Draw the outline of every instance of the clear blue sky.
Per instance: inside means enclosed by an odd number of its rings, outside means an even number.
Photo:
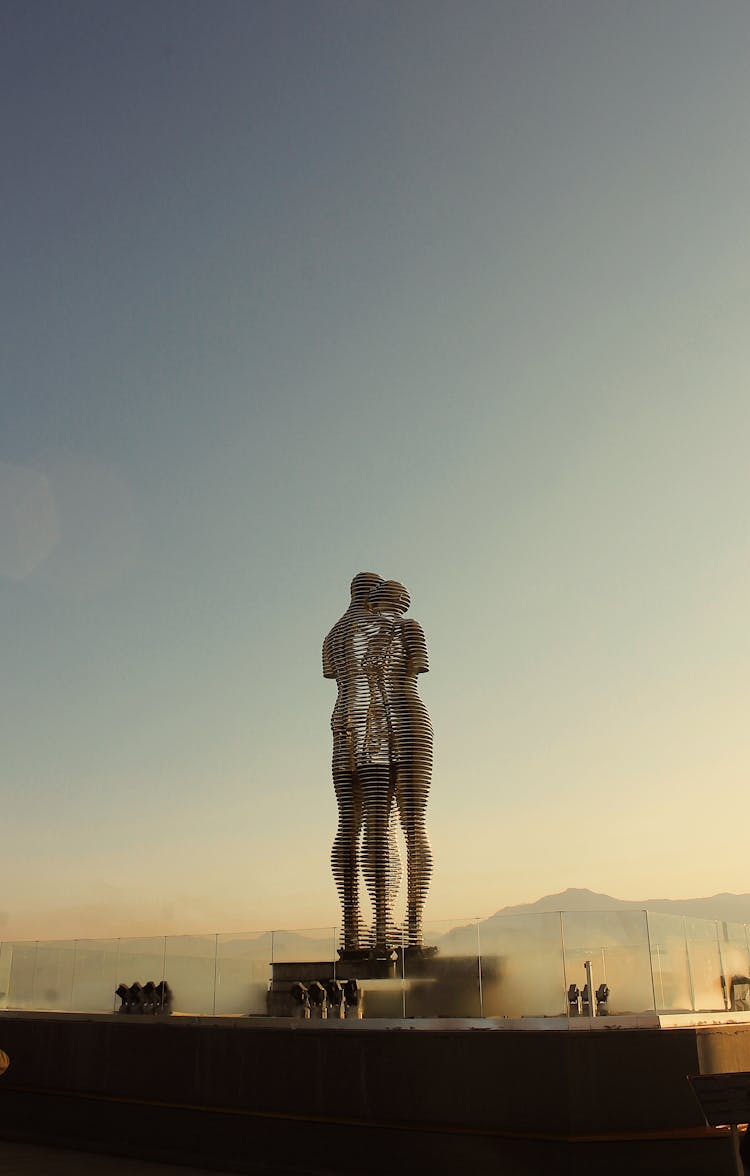
[[[2,365],[0,389],[0,777],[3,818],[0,888],[4,938],[317,925],[338,916],[328,859],[336,819],[328,766],[333,687],[320,676],[321,639],[347,605],[349,578],[363,567],[406,582],[429,641],[432,668],[421,687],[437,733],[430,826],[437,861],[427,917],[471,917],[574,884],[633,898],[748,890],[744,811],[748,768],[750,157],[750,7],[742,2],[552,0],[267,0],[5,0],[0,13],[2,164]]]

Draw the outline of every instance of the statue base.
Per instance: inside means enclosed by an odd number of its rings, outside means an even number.
[[[420,944],[396,948],[397,975],[419,975],[424,971],[426,966],[438,955],[438,947]]]
[[[385,951],[374,949],[338,949],[339,960],[290,962],[272,962],[272,978],[267,1000],[268,1015],[297,1017],[302,1015],[294,999],[295,986],[317,984],[324,986],[331,981],[354,981],[357,988],[369,981],[394,981],[399,989],[403,977],[418,980],[424,977],[438,954],[438,948],[433,946],[412,945],[402,948],[390,948]],[[363,1016],[362,999],[354,1012],[346,1011],[346,1016]],[[306,1015],[310,1017],[332,1015],[312,1010]]]
[[[391,978],[421,970],[422,965],[434,959],[438,953],[437,946],[418,944],[408,944],[404,946],[396,945],[383,949],[373,948],[356,949],[348,948],[338,948],[339,964],[336,971],[339,977],[354,975],[361,979]],[[358,968],[356,972],[351,971],[352,967]]]

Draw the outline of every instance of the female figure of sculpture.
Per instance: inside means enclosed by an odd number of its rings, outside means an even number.
[[[421,625],[413,619],[403,617],[411,601],[405,586],[395,581],[387,581],[374,586],[370,594],[370,603],[384,621],[381,629],[371,637],[363,663],[370,682],[370,707],[365,738],[365,754],[376,760],[388,759],[392,791],[407,849],[407,944],[412,947],[422,947],[422,916],[432,871],[432,853],[426,829],[426,810],[431,782],[433,751],[433,730],[428,713],[418,693],[417,676],[429,670],[426,642]],[[377,874],[381,862],[386,860],[388,834],[383,825],[382,798],[370,825],[365,798],[364,824],[365,828],[364,869]]]

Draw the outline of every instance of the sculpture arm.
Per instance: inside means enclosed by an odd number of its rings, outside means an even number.
[[[322,661],[323,677],[332,679],[336,677],[331,651],[331,635],[329,634],[325,639],[322,650]]]
[[[409,619],[404,622],[404,639],[410,671],[414,674],[429,672],[429,661],[425,636],[421,625],[415,620]]]

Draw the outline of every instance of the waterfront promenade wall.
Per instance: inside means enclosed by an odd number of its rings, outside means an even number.
[[[268,1018],[132,1018],[112,1015],[4,1014],[0,1014],[0,1043],[12,1060],[0,1087],[0,1135],[248,1173],[455,1173],[630,1172],[733,1173],[729,1136],[706,1128],[687,1080],[687,1075],[750,1069],[750,1027],[741,1024],[667,1029],[521,1030],[493,1027],[485,1022],[444,1023],[283,1022]]]

